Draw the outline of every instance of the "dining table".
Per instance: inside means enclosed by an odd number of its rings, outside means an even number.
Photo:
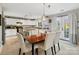
[[[32,44],[32,55],[34,55],[34,45],[45,41],[46,34],[45,33],[41,33],[36,35],[25,36],[25,40],[26,40],[30,43]]]

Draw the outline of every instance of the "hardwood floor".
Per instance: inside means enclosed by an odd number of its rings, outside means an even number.
[[[19,53],[20,44],[17,38],[18,37],[14,37],[12,38],[11,36],[11,39],[7,39],[5,45],[1,48],[0,49],[0,55],[18,55]],[[68,42],[60,40],[60,50],[59,52],[57,46],[56,48],[57,54],[55,55],[79,55],[79,45],[72,45]],[[42,49],[38,49],[38,55],[44,55],[44,51]],[[47,51],[47,55],[52,55],[51,49],[50,49],[48,50]],[[27,54],[26,52],[26,55],[31,55],[31,51],[30,50]]]

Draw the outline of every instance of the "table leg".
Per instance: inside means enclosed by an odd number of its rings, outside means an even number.
[[[34,43],[32,43],[32,55],[34,55]]]
[[[19,56],[21,53],[21,48],[19,48]]]
[[[38,48],[35,49],[36,55],[38,55]]]

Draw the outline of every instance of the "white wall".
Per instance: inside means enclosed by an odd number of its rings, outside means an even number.
[[[77,42],[77,37],[76,34],[77,36],[77,31],[75,30],[77,30],[76,26],[77,28],[76,22],[77,24],[77,16],[75,12],[72,12],[70,16],[72,20],[72,27],[70,33],[70,35],[73,37],[71,38],[73,43],[76,44]]]

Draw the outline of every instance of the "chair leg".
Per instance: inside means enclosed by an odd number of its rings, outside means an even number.
[[[56,55],[56,49],[54,44],[54,51]]]
[[[38,48],[34,49],[36,50],[35,53],[36,51],[36,55],[38,55]]]
[[[52,55],[54,55],[53,48],[54,47],[51,47]]]
[[[60,46],[58,42],[58,47],[60,51]]]
[[[45,49],[44,52],[46,56],[47,54],[46,50]]]
[[[32,43],[32,55],[34,55],[34,43]]]
[[[21,53],[21,48],[19,48],[19,56]]]
[[[22,54],[25,55],[25,53]]]

